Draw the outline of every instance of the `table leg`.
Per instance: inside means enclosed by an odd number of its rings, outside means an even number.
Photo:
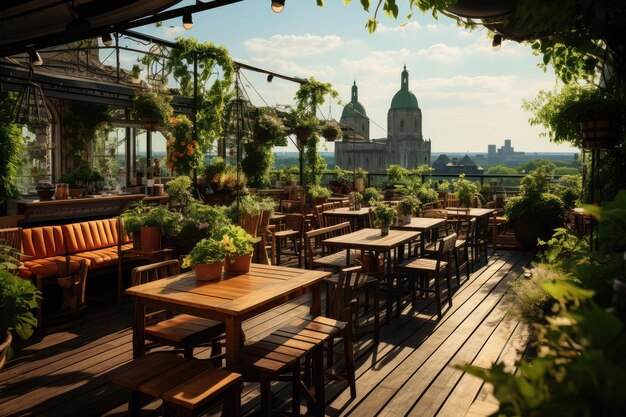
[[[390,250],[385,255],[387,259],[387,302],[386,301],[387,307],[386,322],[389,323],[392,307],[391,300],[391,296],[393,284],[392,280],[391,257]]]
[[[242,341],[241,335],[242,329],[242,323],[240,318],[232,316],[227,316],[225,321],[226,329],[225,333],[226,339],[225,353],[226,359],[226,368],[232,371],[237,371],[239,366],[239,354]]]
[[[133,330],[133,357],[135,358],[143,356],[145,353],[145,323],[146,325],[145,316],[146,310],[145,305],[141,299],[134,297],[135,315],[135,320]]]
[[[310,313],[313,317],[321,316],[321,299],[322,285],[319,281],[318,283],[314,284],[312,288],[312,297]]]

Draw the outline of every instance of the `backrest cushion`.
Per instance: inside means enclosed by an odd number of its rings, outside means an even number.
[[[64,242],[63,233],[60,226],[45,226],[26,229],[22,230],[22,251],[26,260],[40,259],[53,256],[65,255],[66,251]]]
[[[63,231],[63,235],[68,253],[87,251],[117,245],[118,241],[118,230],[117,219],[112,219],[92,221],[70,224],[61,226]]]

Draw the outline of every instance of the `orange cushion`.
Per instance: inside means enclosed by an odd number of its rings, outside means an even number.
[[[78,262],[85,260],[89,269],[97,269],[115,265],[118,260],[117,246],[82,252],[70,256],[70,258]],[[122,249],[125,250],[131,248],[133,243],[122,245]]]
[[[40,259],[36,259],[28,261],[24,261],[24,266],[33,274],[37,276],[46,278],[51,277],[57,277],[59,272],[58,262],[65,263],[67,257],[63,256],[55,256]],[[70,273],[74,273],[77,272],[80,266],[80,260],[70,259]]]
[[[66,247],[69,253],[73,253],[87,251],[104,248],[117,245],[118,241],[118,228],[117,219],[91,221],[71,224],[61,226]]]
[[[66,254],[65,247],[61,226],[45,226],[26,229],[22,230],[22,252],[25,256],[22,261],[47,258]]]

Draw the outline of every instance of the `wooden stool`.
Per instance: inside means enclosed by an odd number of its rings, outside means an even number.
[[[201,414],[220,400],[224,399],[223,415],[236,417],[240,416],[240,398],[242,386],[242,375],[217,368],[212,368],[209,362],[195,359],[185,359],[180,356],[170,353],[159,352],[136,359],[122,367],[122,372],[111,380],[116,384],[132,390],[131,398],[129,402],[129,415],[134,416],[140,415],[141,409],[141,394],[154,398],[162,399],[165,415],[182,416],[196,416]]]

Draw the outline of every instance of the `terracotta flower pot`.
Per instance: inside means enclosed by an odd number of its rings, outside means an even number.
[[[11,346],[12,340],[12,334],[8,331],[4,337],[4,339],[0,344],[0,370],[2,369],[6,361],[6,356],[8,352],[9,347]]]
[[[244,255],[232,255],[227,256],[224,265],[224,269],[225,273],[232,274],[244,274],[249,272],[251,266],[252,252]]]
[[[365,187],[365,180],[362,178],[355,178],[354,181],[354,186],[355,190],[362,193],[364,191]]]
[[[161,250],[162,246],[161,231],[160,227],[141,227],[140,231],[141,239],[141,250],[145,252],[155,252]]]
[[[224,266],[224,261],[205,264],[195,264],[193,267],[195,271],[196,279],[199,281],[208,281],[219,280],[222,275],[222,270]]]
[[[70,188],[69,190],[69,194],[70,198],[76,198],[80,197],[84,194],[87,189],[88,188]]]

